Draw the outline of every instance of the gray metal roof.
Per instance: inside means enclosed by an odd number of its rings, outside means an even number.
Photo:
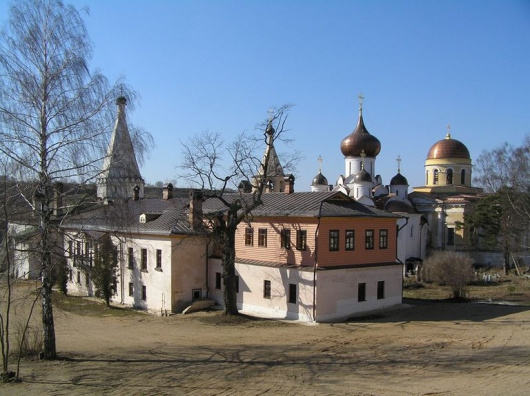
[[[143,199],[135,201],[131,200],[123,204],[109,205],[103,205],[94,209],[86,211],[78,215],[69,217],[61,225],[66,228],[74,228],[85,231],[102,231],[111,232],[116,231],[167,235],[172,234],[193,234],[194,232],[190,227],[188,219],[188,206],[189,200],[185,198],[173,198],[168,200],[158,199]],[[139,219],[141,214],[146,214],[151,220],[141,224]]]
[[[263,203],[251,212],[255,217],[274,217],[278,216],[299,217],[383,217],[395,218],[400,216],[372,207],[368,207],[360,203],[340,192],[327,191],[329,192],[301,192],[288,194],[286,193],[269,193],[263,194],[261,198]],[[227,210],[225,205],[217,199],[213,198],[204,203],[204,209],[205,213]],[[239,199],[250,202],[252,198],[252,194],[230,194],[223,197],[228,201]]]

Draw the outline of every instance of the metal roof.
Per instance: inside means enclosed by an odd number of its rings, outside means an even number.
[[[328,191],[330,192],[303,192],[287,194],[288,193],[266,193],[261,196],[262,204],[255,208],[251,211],[252,215],[256,217],[344,217],[400,217],[391,213],[372,207],[366,206],[360,203],[340,192]],[[225,211],[226,207],[219,199],[214,198],[204,202],[204,207],[205,213],[220,211]],[[223,196],[229,203],[236,199],[241,199],[245,202],[251,202],[252,198],[252,194],[231,194]]]
[[[193,234],[194,232],[190,227],[188,219],[188,206],[189,200],[185,198],[173,198],[168,200],[160,199],[143,199],[135,201],[131,200],[123,204],[119,204],[103,205],[94,209],[86,211],[78,215],[69,217],[63,222],[62,226],[66,228],[74,228],[85,231],[102,231],[111,232],[116,231],[167,235],[172,234]],[[153,219],[144,223],[140,223],[140,214],[154,214]]]

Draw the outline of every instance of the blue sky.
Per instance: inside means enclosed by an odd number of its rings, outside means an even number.
[[[305,157],[297,166],[295,191],[307,191],[318,170],[317,156],[323,156],[323,173],[332,184],[344,170],[344,158],[340,151],[340,143],[357,125],[359,92],[364,94],[363,115],[367,129],[381,141],[382,149],[376,161],[376,171],[386,185],[397,172],[397,155],[402,156],[401,171],[412,187],[424,184],[424,163],[429,148],[444,137],[450,123],[452,137],[463,142],[469,148],[473,161],[485,150],[491,150],[506,141],[517,146],[530,131],[530,0],[507,0],[311,1],[284,1],[72,0],[77,9],[87,5],[91,13],[84,18],[94,46],[92,67],[100,69],[111,81],[123,76],[141,95],[140,106],[127,116],[131,122],[146,129],[153,135],[156,146],[142,169],[143,176],[149,183],[175,179],[180,158],[180,142],[205,130],[222,133],[228,141],[244,130],[253,131],[256,124],[266,118],[269,107],[290,103],[294,104],[288,123],[294,143]],[[0,24],[7,19],[8,0],[0,0]]]

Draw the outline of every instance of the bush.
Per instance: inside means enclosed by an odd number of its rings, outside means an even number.
[[[467,285],[474,279],[473,266],[472,268],[473,260],[467,254],[450,251],[435,252],[432,256],[428,257],[424,263],[424,277],[426,281],[430,281],[438,284],[442,286],[451,286],[453,299],[463,299],[467,297]]]
[[[31,357],[38,356],[43,349],[43,338],[42,329],[35,327],[29,326],[25,333],[25,336],[23,336],[24,332],[24,328],[25,324],[21,323],[16,323],[14,331],[15,331],[14,338],[15,336],[15,345],[13,345],[12,354],[19,354],[23,357]]]

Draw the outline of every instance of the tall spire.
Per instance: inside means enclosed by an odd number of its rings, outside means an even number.
[[[140,173],[126,119],[126,113],[125,108],[127,101],[125,97],[121,96],[116,100],[117,108],[117,117],[114,129],[109,144],[106,156],[104,160],[102,170],[97,182],[98,186],[98,198],[105,200],[126,199],[132,197],[134,188],[137,184],[139,188],[139,197],[143,199],[144,187],[144,181]]]
[[[266,192],[283,192],[285,185],[285,175],[278,156],[274,146],[275,130],[272,124],[274,110],[270,108],[268,112],[269,116],[265,133],[267,137],[267,143],[263,157],[258,171],[258,175],[255,175],[253,183],[255,189],[257,184],[257,183],[264,182],[268,185]],[[265,164],[268,170],[265,173]]]

